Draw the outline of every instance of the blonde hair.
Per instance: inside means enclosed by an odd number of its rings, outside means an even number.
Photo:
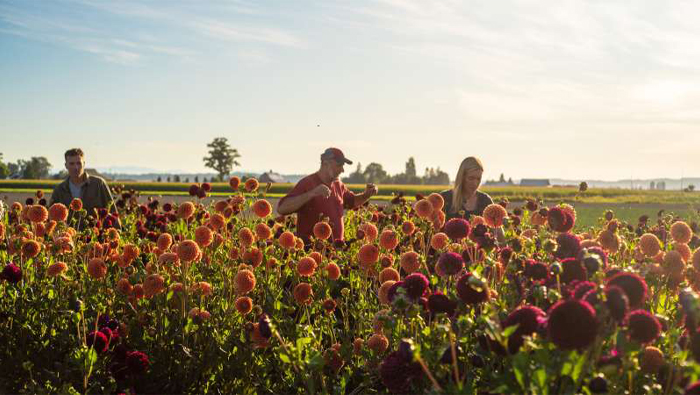
[[[478,170],[485,171],[482,163],[477,157],[467,157],[461,163],[455,179],[455,185],[453,191],[451,212],[455,213],[459,211],[463,205],[464,201],[463,190],[464,180],[468,171],[473,170]]]

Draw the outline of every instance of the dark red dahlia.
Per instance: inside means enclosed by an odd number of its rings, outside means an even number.
[[[596,247],[589,247],[581,250],[578,255],[578,259],[585,265],[588,272],[591,275],[601,269],[607,269],[607,253],[600,248]]]
[[[534,281],[546,280],[549,276],[549,269],[547,265],[542,262],[538,262],[531,260],[526,262],[525,270],[524,275]]]
[[[421,378],[423,373],[419,362],[412,362],[404,358],[399,351],[394,351],[388,355],[382,362],[379,368],[379,374],[383,383],[391,393],[406,393],[410,391],[411,381]]]
[[[547,327],[548,334],[551,341],[561,348],[569,350],[586,348],[593,343],[598,331],[598,323],[595,311],[589,303],[575,299],[566,299],[558,302],[549,309]]]
[[[629,309],[629,300],[623,289],[618,286],[612,285],[605,288],[606,300],[605,305],[613,318],[619,322],[623,321]]]
[[[478,304],[489,300],[490,296],[489,290],[487,284],[482,280],[470,273],[465,273],[457,282],[456,287],[459,298],[466,304]]]
[[[428,279],[423,274],[419,273],[413,273],[404,278],[403,283],[403,287],[406,291],[406,295],[410,298],[414,300],[419,299],[428,288],[429,284]]]
[[[644,344],[653,342],[661,334],[661,325],[656,317],[647,311],[642,309],[638,309],[629,313],[627,317],[627,325],[630,338],[636,342]]]
[[[596,288],[596,284],[592,282],[588,281],[581,281],[583,282],[578,282],[574,288],[573,297],[577,299],[581,299],[590,291]]]
[[[469,222],[464,219],[460,218],[453,218],[448,221],[444,226],[444,231],[450,239],[454,241],[458,241],[469,236],[470,226]]]
[[[170,202],[163,204],[162,208],[164,212],[168,213],[168,212],[172,211],[173,208],[172,203],[168,203]]]
[[[99,353],[105,352],[108,348],[109,344],[109,340],[105,334],[101,332],[97,331],[92,331],[87,335],[86,340],[86,345],[95,349],[96,352]]]
[[[404,282],[402,281],[398,281],[392,285],[389,289],[387,293],[388,298],[390,302],[394,302],[393,301],[399,289],[403,287]]]
[[[586,281],[588,277],[588,274],[585,266],[579,261],[573,258],[566,258],[561,262],[562,270],[560,277],[561,282],[567,284],[573,281]]]
[[[202,183],[201,188],[202,189],[206,192],[210,192],[212,188],[211,184],[207,182],[203,182],[205,183]]]
[[[511,326],[518,325],[516,330],[508,337],[508,348],[510,353],[516,353],[520,348],[524,341],[523,337],[526,336],[531,335],[537,331],[540,325],[541,321],[546,315],[540,308],[529,305],[525,305],[513,310],[502,323],[502,328],[507,328]]]
[[[580,239],[575,235],[568,233],[561,233],[556,237],[557,244],[557,248],[554,254],[555,257],[561,260],[568,258],[575,258],[578,256],[581,249]]]
[[[574,225],[574,219],[571,213],[566,210],[559,207],[553,207],[548,210],[547,215],[547,219],[550,226],[554,231],[561,232],[567,232],[571,230]]]
[[[630,308],[638,308],[642,306],[647,296],[647,285],[644,279],[637,274],[628,272],[620,272],[611,277],[607,282],[608,287],[614,285],[619,286],[626,294],[629,300]]]
[[[454,275],[460,272],[464,266],[464,261],[461,255],[457,253],[451,252],[444,252],[440,257],[436,266],[436,269],[439,274],[448,275],[446,276]]]
[[[141,374],[146,372],[148,368],[150,363],[148,357],[145,353],[138,351],[132,351],[127,353],[126,360],[126,365],[128,366],[130,373],[137,375]]]
[[[457,302],[452,300],[444,294],[440,293],[436,293],[429,296],[428,299],[428,308],[431,312],[435,314],[440,313],[446,313],[449,317],[453,315],[455,311],[457,306]]]
[[[199,193],[200,188],[197,184],[194,184],[190,185],[188,192],[190,196],[197,196]]]
[[[13,263],[9,263],[9,264],[5,266],[0,276],[2,278],[13,284],[18,283],[22,278],[22,270],[18,266]]]

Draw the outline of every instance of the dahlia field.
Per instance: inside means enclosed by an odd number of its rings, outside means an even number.
[[[34,199],[9,205],[0,218],[0,393],[344,393],[348,394],[401,393],[485,394],[490,393],[594,393],[661,394],[700,393],[700,254],[696,218],[679,218],[667,213],[629,223],[617,220],[613,211],[602,212],[597,227],[585,229],[576,226],[576,211],[566,204],[546,207],[531,199],[521,206],[502,202],[489,206],[481,217],[445,220],[442,198],[437,193],[408,200],[398,195],[386,206],[367,205],[345,213],[345,241],[330,241],[331,226],[321,217],[307,243],[295,236],[295,217],[278,217],[254,178],[242,183],[233,177],[231,195],[204,207],[200,199],[207,196],[208,184],[191,186],[192,201],[177,205],[152,199],[140,205],[135,191],[115,189],[115,208],[87,214],[80,200],[48,207],[39,191]]]

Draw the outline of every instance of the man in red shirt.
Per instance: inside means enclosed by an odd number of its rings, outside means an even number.
[[[354,194],[340,181],[339,176],[344,170],[344,165],[354,163],[345,157],[342,151],[336,148],[328,148],[321,156],[321,165],[318,171],[300,180],[290,192],[279,201],[277,210],[282,216],[297,212],[297,235],[307,242],[312,234],[314,225],[327,216],[333,232],[333,240],[343,240],[344,229],[343,218],[344,208],[351,209],[361,206],[372,196],[377,194],[378,190],[374,184],[367,184],[364,192],[360,194]]]

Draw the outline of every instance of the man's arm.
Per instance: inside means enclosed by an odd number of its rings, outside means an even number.
[[[370,198],[378,193],[378,189],[375,184],[368,183],[364,192],[360,194],[354,196],[353,209],[361,206],[370,199]]]
[[[321,184],[311,190],[296,196],[286,196],[278,203],[277,212],[281,215],[287,215],[297,211],[313,198],[317,196],[329,197],[331,193],[330,189],[325,185]]]

